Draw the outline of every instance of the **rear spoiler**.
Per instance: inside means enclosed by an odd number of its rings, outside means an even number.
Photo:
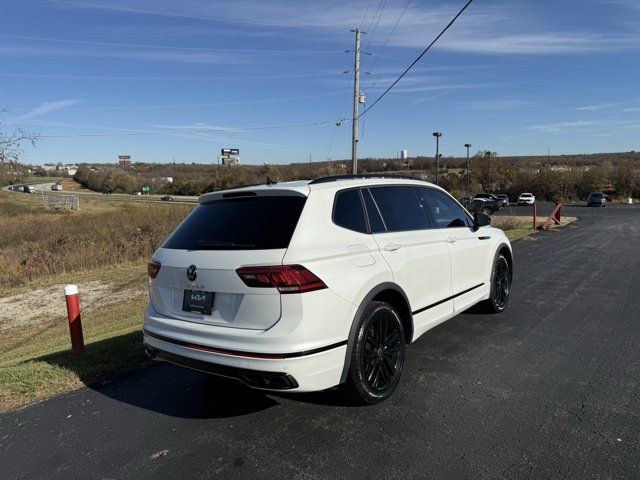
[[[276,186],[269,186],[261,185],[257,187],[247,187],[229,190],[223,190],[204,194],[199,197],[198,203],[202,204],[220,200],[238,198],[247,198],[261,196],[292,196],[307,197],[310,191],[309,186],[290,188],[279,188]]]

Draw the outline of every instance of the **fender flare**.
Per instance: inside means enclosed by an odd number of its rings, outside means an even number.
[[[499,252],[505,248],[509,251],[509,257],[511,257],[506,259],[509,263],[509,267],[510,281],[512,281],[513,277],[513,255],[512,250],[508,244],[504,242],[501,242],[496,249],[493,258],[491,268],[491,272],[489,282],[490,280],[490,287],[493,283],[493,279],[495,271],[495,266],[498,258]]]
[[[360,304],[353,319],[350,329],[345,356],[345,360],[340,380],[340,385],[346,381],[350,365],[350,361],[357,333],[357,328],[360,322],[360,320],[365,309],[377,294],[387,290],[393,290],[402,295],[409,309],[409,313],[411,314],[411,308],[406,294],[400,286],[392,282],[383,282],[372,289],[364,298]],[[407,343],[411,342],[412,338],[407,338]]]

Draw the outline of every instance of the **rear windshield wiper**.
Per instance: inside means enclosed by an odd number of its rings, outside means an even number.
[[[218,241],[208,240],[199,240],[195,242],[197,246],[203,249],[225,249],[229,248],[234,249],[255,248],[255,245],[249,244],[243,244],[231,242]]]

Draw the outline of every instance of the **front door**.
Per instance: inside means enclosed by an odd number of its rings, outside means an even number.
[[[441,232],[445,233],[447,244],[451,253],[451,278],[455,312],[461,311],[476,303],[487,291],[490,274],[491,246],[490,239],[482,229],[474,231],[472,218],[456,201],[443,191],[427,187],[419,187],[419,195]]]
[[[373,235],[380,248],[381,254],[390,266],[394,280],[406,293],[414,316],[414,339],[433,325],[452,316],[453,310],[451,283],[451,265],[450,252],[446,242],[447,232],[434,228],[418,198],[415,186],[378,186],[363,190],[368,211]]]

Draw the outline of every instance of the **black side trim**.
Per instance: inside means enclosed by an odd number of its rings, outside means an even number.
[[[491,239],[491,236],[481,236],[477,238],[480,240],[487,240]]]
[[[412,312],[412,315],[415,315],[453,299],[467,293],[484,285],[484,282],[475,286],[453,295],[444,299],[422,308]]]
[[[314,354],[340,347],[347,344],[347,340],[325,346],[303,351],[288,353],[259,353],[234,350],[207,346],[170,338],[150,332],[145,329],[143,333],[151,337],[159,339],[159,340],[193,349],[235,356],[242,356],[251,358],[278,359],[295,358]]]

